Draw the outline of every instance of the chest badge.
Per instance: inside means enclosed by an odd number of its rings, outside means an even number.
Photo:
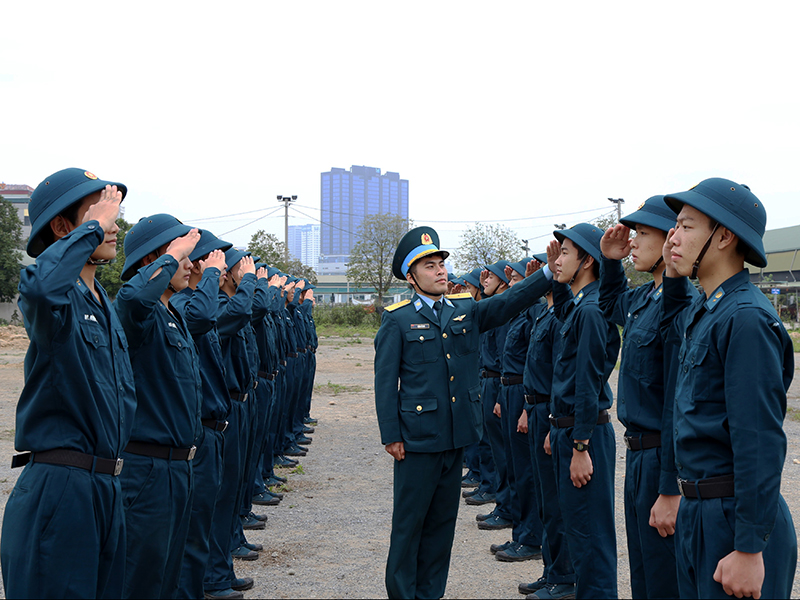
[[[84,316],[85,320],[90,321],[97,323],[97,321],[96,317],[92,314],[85,314]]]
[[[413,330],[429,329],[431,324],[427,323],[422,323],[424,324],[411,324],[410,327]]]
[[[178,329],[177,325],[173,322],[168,322],[168,326],[173,328]]]
[[[466,314],[463,314],[453,318],[453,321],[460,322],[466,317]]]

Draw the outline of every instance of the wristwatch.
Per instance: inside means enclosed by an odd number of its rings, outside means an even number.
[[[578,451],[581,452],[585,452],[589,449],[589,445],[590,444],[577,441],[573,441],[573,448]]]

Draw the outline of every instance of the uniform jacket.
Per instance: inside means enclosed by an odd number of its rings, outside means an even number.
[[[438,452],[466,446],[481,439],[482,417],[478,364],[479,333],[504,323],[537,300],[551,285],[543,272],[538,272],[501,295],[476,302],[467,294],[459,294],[444,301],[439,320],[432,311],[416,294],[411,301],[389,308],[383,314],[381,326],[375,338],[375,398],[382,443],[403,442],[407,452]]]
[[[95,282],[102,303],[96,300],[80,279],[80,273],[87,260],[104,238],[104,233],[96,220],[81,225],[59,241],[50,246],[21,273],[19,303],[30,342],[24,365],[25,383],[17,408],[15,446],[18,451],[43,451],[59,448],[67,448],[105,458],[117,458],[129,440],[136,404],[134,385],[126,336],[103,288]]]
[[[226,376],[226,384],[229,392],[248,393],[252,388],[256,375],[251,366],[251,361],[248,355],[248,333],[246,329],[250,327],[250,322],[252,315],[252,304],[256,281],[255,275],[247,273],[242,278],[234,295],[230,297],[223,291],[219,291],[218,324]]]
[[[560,349],[559,345],[560,337],[558,333],[561,327],[560,323],[555,317],[553,308],[548,308],[547,303],[540,303],[530,308],[526,315],[531,323],[531,329],[528,349],[523,376],[523,384],[527,395],[538,394],[550,396],[552,388],[553,365]],[[533,409],[533,405],[526,403],[524,408],[529,412]]]
[[[680,332],[681,344],[674,369],[677,373],[675,396],[674,441],[676,467],[681,478],[692,480],[734,474],[735,502],[734,546],[736,550],[751,553],[763,551],[775,523],[787,442],[782,426],[787,407],[786,394],[794,374],[794,359],[791,340],[768,300],[749,280],[748,270],[743,270],[724,282],[707,299],[704,294],[692,301],[687,278],[664,278],[664,317]]]

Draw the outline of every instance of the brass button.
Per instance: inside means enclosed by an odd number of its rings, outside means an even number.
[[[456,398],[454,397],[452,397],[452,402],[454,403],[456,402]]]
[[[454,380],[454,376],[451,376],[450,379],[450,381],[453,381]]]
[[[421,405],[417,405],[416,409],[418,412],[422,411],[422,407]]]
[[[466,333],[466,329],[464,328],[462,328],[462,333]]]
[[[424,339],[424,336],[420,335],[422,336],[419,337],[420,341],[424,341],[425,337]]]
[[[449,359],[451,358],[450,354],[448,354],[450,353],[446,354],[446,358]]]
[[[448,333],[444,333],[443,332],[442,337],[446,339],[448,337],[447,334]]]

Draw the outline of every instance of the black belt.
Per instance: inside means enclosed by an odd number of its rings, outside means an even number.
[[[219,421],[215,419],[201,419],[202,425],[211,429],[215,431],[221,432],[225,431],[228,425],[228,421]]]
[[[189,448],[177,448],[156,444],[140,442],[129,442],[124,451],[138,455],[164,459],[167,460],[186,461],[190,461],[194,458],[196,451],[196,445]]]
[[[287,367],[287,361],[284,359],[279,361],[281,365],[285,367],[286,365]]]
[[[306,352],[306,350],[304,349],[297,349],[297,352],[301,354],[305,354]]]
[[[298,356],[299,355],[295,352],[291,352],[287,353],[287,356],[291,358],[297,358]]]
[[[523,376],[519,375],[512,375],[508,377],[501,377],[501,381],[502,385],[507,386],[514,385],[518,385],[523,383]]]
[[[271,373],[264,371],[258,371],[258,377],[271,381],[275,379],[275,373]]]
[[[524,399],[526,403],[530,404],[535,405],[547,402],[550,402],[550,395],[544,395],[533,393],[535,394],[528,395],[528,394],[524,395]]]
[[[734,475],[725,475],[696,481],[689,481],[678,478],[678,485],[681,496],[690,499],[707,499],[729,497],[734,497]]]
[[[625,436],[624,439],[625,446],[630,450],[635,451],[661,447],[661,434],[646,434],[648,435],[629,436]]]
[[[229,395],[232,400],[240,401],[245,403],[248,397],[248,394],[243,392],[229,391]]]
[[[11,468],[23,467],[30,462],[51,464],[76,467],[97,473],[116,476],[121,473],[124,462],[123,458],[110,459],[102,458],[76,451],[65,449],[56,449],[42,452],[27,452],[14,455],[12,459]]]
[[[485,378],[499,378],[501,377],[501,373],[487,369],[482,370],[482,376]]]
[[[575,419],[573,416],[559,417],[558,418],[551,415],[549,419],[551,425],[557,428],[573,427],[575,423]],[[610,422],[610,417],[608,410],[604,409],[599,412],[598,418],[596,424],[600,425],[605,424]]]
[[[308,349],[308,351],[314,354],[316,353],[316,349],[310,346],[306,349]]]

